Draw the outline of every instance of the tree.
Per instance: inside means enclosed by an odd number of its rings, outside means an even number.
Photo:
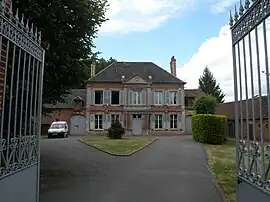
[[[215,97],[216,97],[218,103],[223,103],[224,101],[225,95],[220,88],[219,84],[217,83],[215,78],[214,77],[212,73],[208,68],[209,67],[205,67],[204,71],[203,72],[202,76],[200,76],[199,81],[199,89],[201,89],[205,94],[214,96]]]
[[[123,135],[125,132],[125,130],[122,125],[119,121],[120,120],[118,120],[114,121],[111,125],[112,126],[108,129],[108,133],[107,136],[112,139],[121,139]]]
[[[106,21],[105,14],[108,5],[106,0],[84,0],[80,1],[60,0],[43,0],[17,1],[13,0],[14,7],[24,12],[24,16],[37,26],[42,33],[42,46],[45,48],[50,47],[46,50],[44,76],[43,95],[43,103],[51,103],[53,104],[64,101],[65,97],[69,92],[69,89],[81,82],[81,78],[84,73],[84,63],[81,61],[88,58],[96,58],[98,54],[93,52],[94,45],[93,40],[96,36],[98,29],[102,23]]]
[[[213,96],[212,95],[208,95],[204,94],[197,98],[194,103],[194,109],[196,114],[214,114],[215,112],[216,107],[217,103],[217,99]]]
[[[96,74],[111,64],[115,62],[117,62],[117,60],[111,57],[107,60],[103,58],[97,59],[96,61],[89,59],[83,60],[82,62],[84,63],[85,67],[85,72],[87,79],[90,78],[91,69],[91,65],[94,61],[96,65],[95,74],[96,72]]]

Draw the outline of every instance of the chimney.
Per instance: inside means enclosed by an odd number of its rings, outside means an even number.
[[[95,67],[96,67],[95,63],[92,63],[91,66],[91,76],[90,74],[91,78],[95,76]]]
[[[174,56],[172,56],[170,63],[170,70],[172,75],[176,77],[176,60]]]

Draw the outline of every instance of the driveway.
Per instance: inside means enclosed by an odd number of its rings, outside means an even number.
[[[181,201],[186,202],[223,202],[213,180],[213,177],[207,168],[205,155],[202,146],[192,140],[190,136],[183,136],[181,137],[161,137],[154,144],[130,157],[114,157],[89,147],[79,142],[77,137],[70,137],[67,139],[50,139],[41,141],[41,181],[40,202],[56,202],[60,201],[71,202],[87,202],[91,201],[98,202],[172,202],[177,202]]]

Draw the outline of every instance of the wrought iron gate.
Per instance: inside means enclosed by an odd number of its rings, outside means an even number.
[[[0,182],[0,201],[9,202],[39,202],[39,138],[41,122],[43,71],[44,67],[44,51],[41,47],[41,35],[35,27],[21,14],[12,12],[12,4],[10,0],[2,0],[0,4],[0,94]]]
[[[230,21],[232,37],[233,66],[234,74],[235,108],[235,131],[237,139],[236,147],[237,151],[236,159],[237,165],[237,197],[238,201],[250,202],[258,201],[263,202],[270,201],[270,109],[270,100],[269,79],[270,75],[269,68],[270,30],[270,0],[244,0],[240,5],[239,9],[235,8],[234,16],[230,15]]]

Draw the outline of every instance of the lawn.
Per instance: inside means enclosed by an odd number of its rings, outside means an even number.
[[[143,147],[151,143],[156,140],[156,138],[146,137],[135,137],[131,138],[115,139],[110,139],[106,137],[102,136],[88,136],[80,140],[90,146],[92,146],[105,152],[115,155],[130,155],[132,154]]]
[[[236,202],[236,151],[235,140],[228,140],[226,144],[222,145],[204,145],[208,158],[208,163],[212,171],[216,174],[216,178],[217,182],[221,188],[227,201],[230,202]]]

